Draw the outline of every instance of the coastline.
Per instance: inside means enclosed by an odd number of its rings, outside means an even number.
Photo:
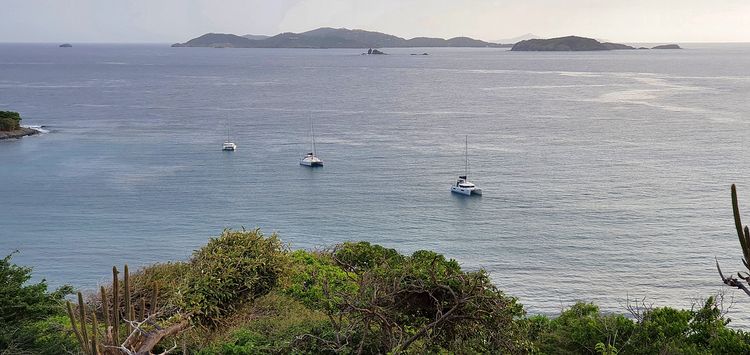
[[[21,127],[20,129],[12,131],[0,131],[0,140],[9,139],[13,139],[13,138],[17,139],[22,137],[36,135],[42,132],[33,128],[25,127]]]

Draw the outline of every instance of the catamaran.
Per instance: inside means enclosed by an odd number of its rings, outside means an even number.
[[[455,184],[451,186],[451,192],[469,196],[470,195],[482,195],[482,189],[478,188],[472,183],[467,180],[468,172],[468,135],[466,136],[465,151],[465,171],[464,175],[459,176]]]
[[[225,151],[235,151],[237,147],[235,143],[231,141],[230,137],[231,127],[231,123],[228,118],[227,123],[227,137],[225,141],[222,146],[222,150]]]
[[[313,123],[311,117],[310,121],[311,141],[311,152],[307,153],[300,161],[300,165],[312,167],[316,167],[323,166],[323,161],[316,156],[315,141],[315,137]]]

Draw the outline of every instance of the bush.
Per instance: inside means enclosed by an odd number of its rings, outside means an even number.
[[[635,323],[621,315],[603,315],[595,304],[577,303],[567,310],[563,311],[558,317],[551,320],[543,316],[537,316],[529,318],[530,334],[540,353],[547,354],[597,354],[597,344],[603,344],[605,348],[609,346],[620,349],[625,345],[635,329]]]
[[[335,336],[325,339],[325,344],[330,351],[352,350],[366,353],[439,352],[476,353],[481,352],[525,352],[529,345],[514,320],[523,315],[523,309],[513,298],[507,297],[493,286],[485,272],[463,272],[456,261],[430,251],[419,251],[404,257],[393,250],[362,242],[358,243],[345,243],[335,248],[331,256],[343,268],[349,272],[348,276],[357,284],[353,287],[341,287],[335,292],[322,292],[323,301],[336,305],[327,310]]]
[[[286,354],[291,353],[317,353],[326,352],[314,338],[331,337],[332,331],[327,316],[322,312],[311,310],[299,302],[289,297],[275,292],[257,299],[252,306],[245,310],[238,312],[238,317],[249,320],[232,331],[230,335],[202,349],[199,353],[204,355],[213,354],[247,354],[270,353]]]
[[[356,291],[357,285],[355,281],[356,275],[341,268],[328,253],[315,253],[302,250],[297,250],[290,255],[292,261],[287,282],[283,289],[284,293],[303,303],[308,308],[320,310],[334,310],[342,301],[339,295],[352,293]]]
[[[614,350],[622,354],[750,354],[750,335],[742,331],[726,328],[728,321],[723,318],[714,298],[710,297],[698,310],[679,310],[667,307],[654,308],[643,313],[639,320],[632,320],[620,315],[603,315],[596,305],[580,303],[573,306],[554,319],[538,316],[528,318],[529,335],[541,354],[594,354],[607,350]]]
[[[220,237],[211,239],[207,245],[195,252],[190,262],[190,269],[185,278],[182,287],[183,309],[194,316],[203,325],[215,325],[220,318],[233,312],[237,306],[267,293],[274,287],[289,263],[285,248],[275,234],[265,238],[258,229],[251,231],[239,231],[225,230]]]
[[[66,285],[51,293],[48,292],[45,280],[35,284],[27,284],[31,277],[31,268],[19,266],[11,263],[12,254],[0,260],[0,352],[19,353],[27,352],[38,353],[43,353],[48,350],[42,344],[35,341],[38,337],[49,335],[48,318],[65,314],[62,305],[63,298],[72,292],[72,288]]]
[[[12,335],[13,341],[10,349],[7,349],[6,353],[13,354],[21,354],[25,353],[34,354],[44,354],[55,355],[63,353],[73,354],[78,352],[78,343],[71,329],[70,321],[68,317],[63,315],[55,315],[42,320],[25,323]]]
[[[9,131],[16,130],[20,128],[20,124],[21,118],[19,112],[5,111],[0,111],[0,131]]]
[[[159,307],[179,304],[181,300],[181,296],[178,291],[191,269],[190,263],[185,262],[170,262],[166,263],[159,263],[147,266],[130,275],[131,293],[133,299],[138,299],[143,298],[150,299],[154,293],[158,287],[158,297],[157,301]],[[110,285],[107,293],[112,296]]]
[[[346,242],[336,247],[334,251],[333,256],[338,263],[347,270],[355,272],[366,271],[388,262],[393,262],[390,264],[397,264],[404,261],[404,256],[400,254],[394,249],[388,249],[378,245],[373,245],[368,242]]]

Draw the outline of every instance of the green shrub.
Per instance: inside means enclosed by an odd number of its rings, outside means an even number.
[[[368,242],[346,242],[336,247],[334,251],[333,256],[340,265],[350,271],[359,272],[369,270],[384,263],[390,262],[395,265],[404,260],[404,256],[400,254],[394,249],[385,248],[379,245],[373,245]]]
[[[325,339],[326,349],[338,351],[345,349],[367,353],[410,352],[455,352],[462,353],[523,352],[530,347],[521,330],[513,321],[523,315],[523,308],[512,298],[506,296],[494,287],[484,271],[464,272],[456,261],[430,251],[418,251],[410,256],[399,255],[395,250],[364,242],[343,244],[336,247],[331,256],[337,264],[350,273],[344,274],[357,284],[352,287],[340,287],[335,291],[316,293],[332,306],[326,309],[336,335]]]
[[[21,118],[19,112],[5,111],[0,111],[0,131],[9,131],[16,130],[20,128],[20,124]]]
[[[292,353],[320,353],[325,351],[315,339],[317,337],[321,338],[330,337],[332,332],[328,318],[324,313],[306,308],[303,304],[288,296],[273,292],[257,299],[242,318],[250,320],[239,326],[229,335],[218,341],[214,342],[200,351],[199,354],[223,354],[230,355],[269,353],[287,354]]]
[[[328,253],[315,253],[302,250],[291,253],[291,262],[288,280],[284,288],[284,292],[302,303],[309,308],[321,310],[333,310],[343,301],[339,295],[353,293],[357,286],[355,279],[356,275],[341,268]]]
[[[668,307],[660,307],[645,311],[638,322],[619,315],[606,315],[601,313],[596,305],[579,303],[561,313],[559,317],[552,319],[541,316],[531,317],[523,321],[528,324],[529,336],[534,342],[540,354],[589,354],[618,352],[622,354],[750,354],[750,334],[726,327],[728,321],[723,318],[714,298],[710,297],[698,310],[679,310]]]
[[[48,318],[63,315],[64,311],[62,304],[64,297],[72,292],[72,288],[66,285],[51,293],[48,292],[45,280],[35,284],[27,284],[31,277],[31,268],[19,266],[11,263],[12,254],[0,260],[0,353],[21,353],[25,352],[42,353],[46,351],[44,345],[35,341],[39,337],[49,336]]]
[[[585,303],[578,303],[563,312],[556,318],[550,320],[542,316],[531,317],[528,321],[530,329],[529,333],[540,353],[549,354],[598,354],[597,345],[601,343],[605,351],[613,348],[621,350],[635,330],[635,323],[621,315],[605,315],[601,313],[596,305]]]
[[[130,275],[131,294],[134,299],[139,299],[143,297],[150,300],[156,288],[158,288],[158,306],[172,305],[179,304],[181,300],[181,296],[178,291],[191,269],[191,265],[186,262],[169,262],[167,263],[158,263],[147,266]],[[109,286],[107,294],[112,295],[111,290]]]
[[[238,231],[226,230],[217,238],[212,238],[207,245],[195,252],[190,262],[190,269],[185,278],[182,287],[183,309],[190,313],[202,324],[213,325],[222,317],[233,312],[237,306],[269,292],[281,277],[289,263],[285,248],[275,234],[266,237],[258,229],[251,231]]]
[[[19,328],[13,335],[13,343],[17,344],[26,344],[19,348],[11,349],[6,353],[21,354],[25,352],[32,354],[44,354],[55,355],[63,353],[77,353],[78,347],[77,341],[71,329],[70,321],[68,317],[63,315],[55,315],[42,320],[26,323]]]

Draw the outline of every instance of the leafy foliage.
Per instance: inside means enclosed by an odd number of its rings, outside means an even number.
[[[285,248],[275,234],[265,237],[258,229],[250,231],[239,231],[225,230],[221,236],[211,239],[207,245],[196,252],[190,261],[190,270],[185,277],[182,287],[183,303],[182,308],[204,324],[215,325],[221,317],[233,312],[237,305],[267,293],[276,285],[288,263],[288,258]]]
[[[0,131],[9,131],[16,130],[20,128],[20,124],[21,118],[19,112],[7,111],[0,111]]]
[[[184,262],[169,262],[167,263],[157,263],[141,269],[130,276],[131,292],[134,299],[143,297],[150,298],[155,292],[158,293],[158,298],[159,306],[168,306],[180,303],[181,296],[178,292],[191,269],[190,263]],[[108,294],[111,294],[111,286],[108,290]]]
[[[27,284],[31,277],[31,268],[16,265],[11,262],[12,254],[0,260],[0,353],[12,349],[12,353],[21,353],[26,351],[42,353],[46,352],[43,339],[54,335],[53,318],[63,314],[62,301],[66,295],[72,293],[72,287],[64,286],[49,294],[47,285],[44,280],[34,284]]]
[[[347,242],[338,246],[333,254],[337,262],[346,269],[353,272],[358,272],[370,270],[385,263],[390,262],[395,265],[404,261],[405,257],[399,253],[394,249],[385,248],[379,245],[373,245],[368,242]]]
[[[291,265],[289,275],[284,287],[284,292],[302,303],[309,308],[319,310],[334,310],[342,300],[338,295],[351,293],[356,291],[355,274],[342,269],[328,253],[314,253],[302,250],[291,252]]]
[[[630,354],[750,354],[750,334],[729,328],[716,299],[712,298],[690,310],[680,310],[666,307],[649,309],[635,315],[635,319],[616,314],[604,314],[593,304],[577,303],[554,318],[542,316],[526,317],[523,308],[516,300],[497,289],[483,270],[464,271],[458,262],[431,251],[418,251],[409,255],[366,242],[344,243],[328,251],[288,251],[275,235],[265,236],[258,230],[225,231],[219,237],[212,239],[187,262],[156,264],[142,269],[130,278],[131,297],[143,298],[158,288],[160,296],[158,308],[189,317],[199,326],[180,333],[191,353],[209,354],[306,353],[449,353]],[[30,269],[11,264],[9,256],[0,261],[0,353],[32,353],[51,354],[75,350],[77,341],[70,332],[70,320],[61,313],[60,301],[71,291],[68,286],[50,294],[45,283],[29,284]],[[86,308],[99,313],[103,310],[93,294]],[[171,333],[166,343],[170,343],[176,333]]]
[[[332,337],[332,330],[327,317],[324,313],[307,308],[301,303],[276,291],[257,299],[252,306],[239,312],[246,313],[243,318],[251,320],[243,324],[238,325],[229,335],[200,350],[198,354],[238,354],[278,353],[282,354],[293,353],[320,353],[325,351],[319,342],[311,341],[306,337]]]
[[[355,274],[356,287],[344,291],[323,293],[325,298],[337,304],[337,308],[328,312],[337,336],[328,340],[332,350],[353,349],[370,353],[376,352],[431,351],[483,352],[511,351],[516,352],[525,350],[527,344],[514,338],[520,334],[513,320],[523,315],[523,309],[514,299],[506,296],[492,285],[485,271],[463,272],[456,261],[430,251],[418,251],[410,256],[403,256],[393,250],[366,243],[346,243],[337,247],[332,254],[333,259],[346,270]]]
[[[603,315],[595,304],[578,303],[563,312],[560,316],[551,320],[543,316],[536,316],[529,318],[531,329],[530,335],[537,346],[540,353],[551,354],[590,354],[599,353],[621,348],[633,333],[636,326],[634,322],[621,315]]]
[[[529,318],[531,329],[530,336],[538,348],[540,354],[593,354],[597,353],[612,354],[616,353],[627,354],[750,354],[750,334],[726,327],[728,321],[724,319],[714,297],[709,297],[698,310],[679,310],[667,307],[654,308],[645,312],[640,320],[632,320],[620,315],[605,315],[593,304],[578,303],[554,319],[538,316]]]

